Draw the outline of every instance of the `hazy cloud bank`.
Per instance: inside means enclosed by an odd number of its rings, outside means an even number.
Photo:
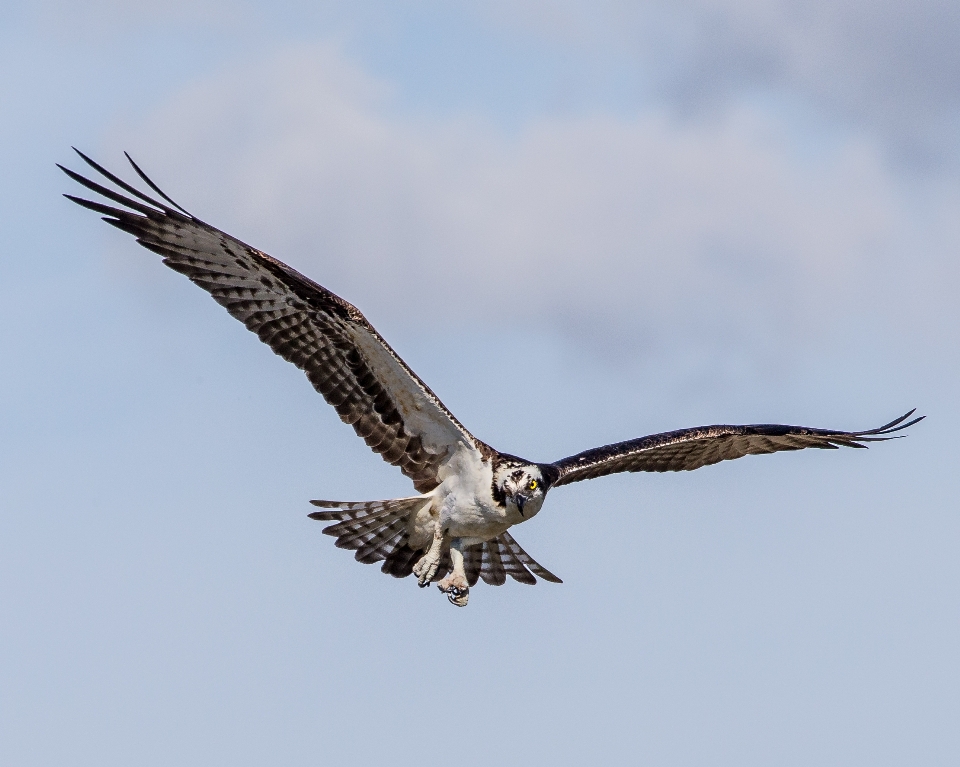
[[[389,84],[371,78],[333,47],[297,47],[201,79],[157,109],[146,125],[131,126],[122,144],[138,151],[173,195],[205,217],[290,261],[363,307],[449,326],[480,321],[495,327],[544,323],[577,337],[644,344],[703,343],[767,350],[813,338],[854,311],[901,323],[930,305],[932,287],[910,288],[911,276],[955,280],[947,255],[957,242],[957,190],[953,184],[899,180],[873,142],[856,138],[818,150],[798,144],[778,116],[733,100],[712,119],[679,123],[658,109],[622,119],[608,115],[540,118],[511,138],[477,116],[415,119],[392,112]],[[915,261],[920,233],[925,257]]]
[[[592,53],[633,62],[656,97],[684,113],[721,108],[730,97],[743,92],[763,92],[796,101],[849,128],[875,135],[898,160],[925,171],[957,166],[960,156],[957,128],[960,117],[960,15],[950,0],[923,0],[909,4],[858,0],[795,2],[791,0],[688,0],[638,3],[615,0],[588,3],[577,0],[556,3],[532,0],[479,7],[476,12],[496,25],[559,40]]]

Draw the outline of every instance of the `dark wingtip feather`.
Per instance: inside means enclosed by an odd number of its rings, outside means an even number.
[[[148,217],[158,216],[162,214],[180,216],[180,214],[167,208],[160,203],[155,201],[144,195],[105,171],[102,171],[105,176],[135,196],[146,201],[148,206],[120,194],[97,183],[63,166],[58,166],[73,180],[88,189],[104,197],[138,212]]]
[[[189,217],[194,218],[191,214],[173,200],[156,185],[140,168],[126,151],[123,153],[135,171],[144,182],[155,192],[181,212]]]
[[[898,431],[902,429],[906,429],[918,423],[926,418],[926,416],[922,415],[911,420],[905,424],[894,430]],[[905,434],[901,436],[906,436]]]
[[[882,426],[862,433],[865,435],[871,434],[888,434],[906,429],[924,419],[926,416],[920,416],[911,420],[906,423],[902,423],[916,412],[916,407],[901,416]]]
[[[179,217],[181,213],[146,195],[111,172],[75,148],[73,149],[90,167],[125,191],[139,199],[161,210],[168,215]],[[153,183],[146,179],[150,185],[162,198],[172,202],[163,192],[156,188]],[[194,218],[179,206],[174,203],[175,207],[189,218]],[[137,169],[142,177],[142,172]]]
[[[71,149],[82,159],[88,164],[92,167],[97,168],[97,164],[90,158],[81,151],[74,146],[71,146]]]
[[[126,212],[94,201],[88,200],[68,194],[63,194],[64,197],[81,206],[107,216],[114,216],[118,217],[122,215]]]

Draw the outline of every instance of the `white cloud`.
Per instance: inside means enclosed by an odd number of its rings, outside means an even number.
[[[956,284],[956,271],[938,260],[957,233],[958,201],[953,185],[906,189],[885,166],[879,149],[862,139],[818,150],[794,140],[787,124],[755,107],[731,104],[710,120],[679,122],[656,110],[626,118],[603,115],[537,119],[510,137],[477,116],[430,118],[396,114],[388,86],[369,77],[333,47],[299,47],[198,81],[154,112],[148,125],[128,128],[137,141],[126,143],[174,197],[206,219],[292,263],[372,315],[451,328],[481,322],[497,328],[520,323],[554,328],[591,346],[640,344],[652,351],[679,344],[740,349],[745,355],[775,356],[793,345],[815,342],[857,312],[896,324],[929,314],[929,287],[890,310],[883,303],[900,290],[914,236],[922,229],[928,245],[925,270],[939,287]],[[908,192],[932,197],[923,215],[909,205]]]

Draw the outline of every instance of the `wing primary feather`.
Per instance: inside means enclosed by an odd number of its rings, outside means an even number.
[[[175,213],[171,209],[156,200],[149,197],[142,192],[110,172],[75,147],[72,148],[82,160],[99,173],[125,191],[143,201],[169,214]],[[189,217],[193,218],[181,208],[180,210]],[[161,191],[155,190],[163,197],[165,197]]]
[[[131,199],[92,181],[69,169],[58,164],[57,167],[59,168],[72,179],[83,186],[113,201],[131,208],[147,216],[156,216],[162,212]],[[75,199],[66,194],[69,199]]]
[[[900,424],[916,412],[916,407],[902,416],[885,425],[872,430],[862,432],[858,433],[863,435],[884,434],[888,434],[906,429],[923,420],[927,416],[920,416],[913,419],[908,422],[898,426]]]
[[[85,208],[104,215],[118,218],[125,215],[130,215],[125,211],[118,209],[93,201],[67,194],[62,195],[68,199]],[[121,222],[116,221],[111,218],[104,218],[103,220],[110,224],[117,225]]]
[[[181,212],[191,218],[195,218],[191,214],[173,200],[156,185],[142,170],[125,150],[124,154],[138,176],[155,192]]]

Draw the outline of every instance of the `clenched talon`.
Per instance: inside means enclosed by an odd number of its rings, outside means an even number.
[[[449,601],[456,606],[463,607],[467,605],[469,597],[469,589],[462,590],[458,589],[452,589],[447,595]]]
[[[437,571],[440,561],[440,557],[431,557],[428,555],[424,555],[413,568],[413,573],[418,579],[418,585],[423,588],[429,585]]]
[[[453,604],[457,606],[463,607],[467,605],[469,597],[469,587],[465,579],[461,576],[451,573],[444,578],[437,584],[440,591],[447,595],[449,601]]]

